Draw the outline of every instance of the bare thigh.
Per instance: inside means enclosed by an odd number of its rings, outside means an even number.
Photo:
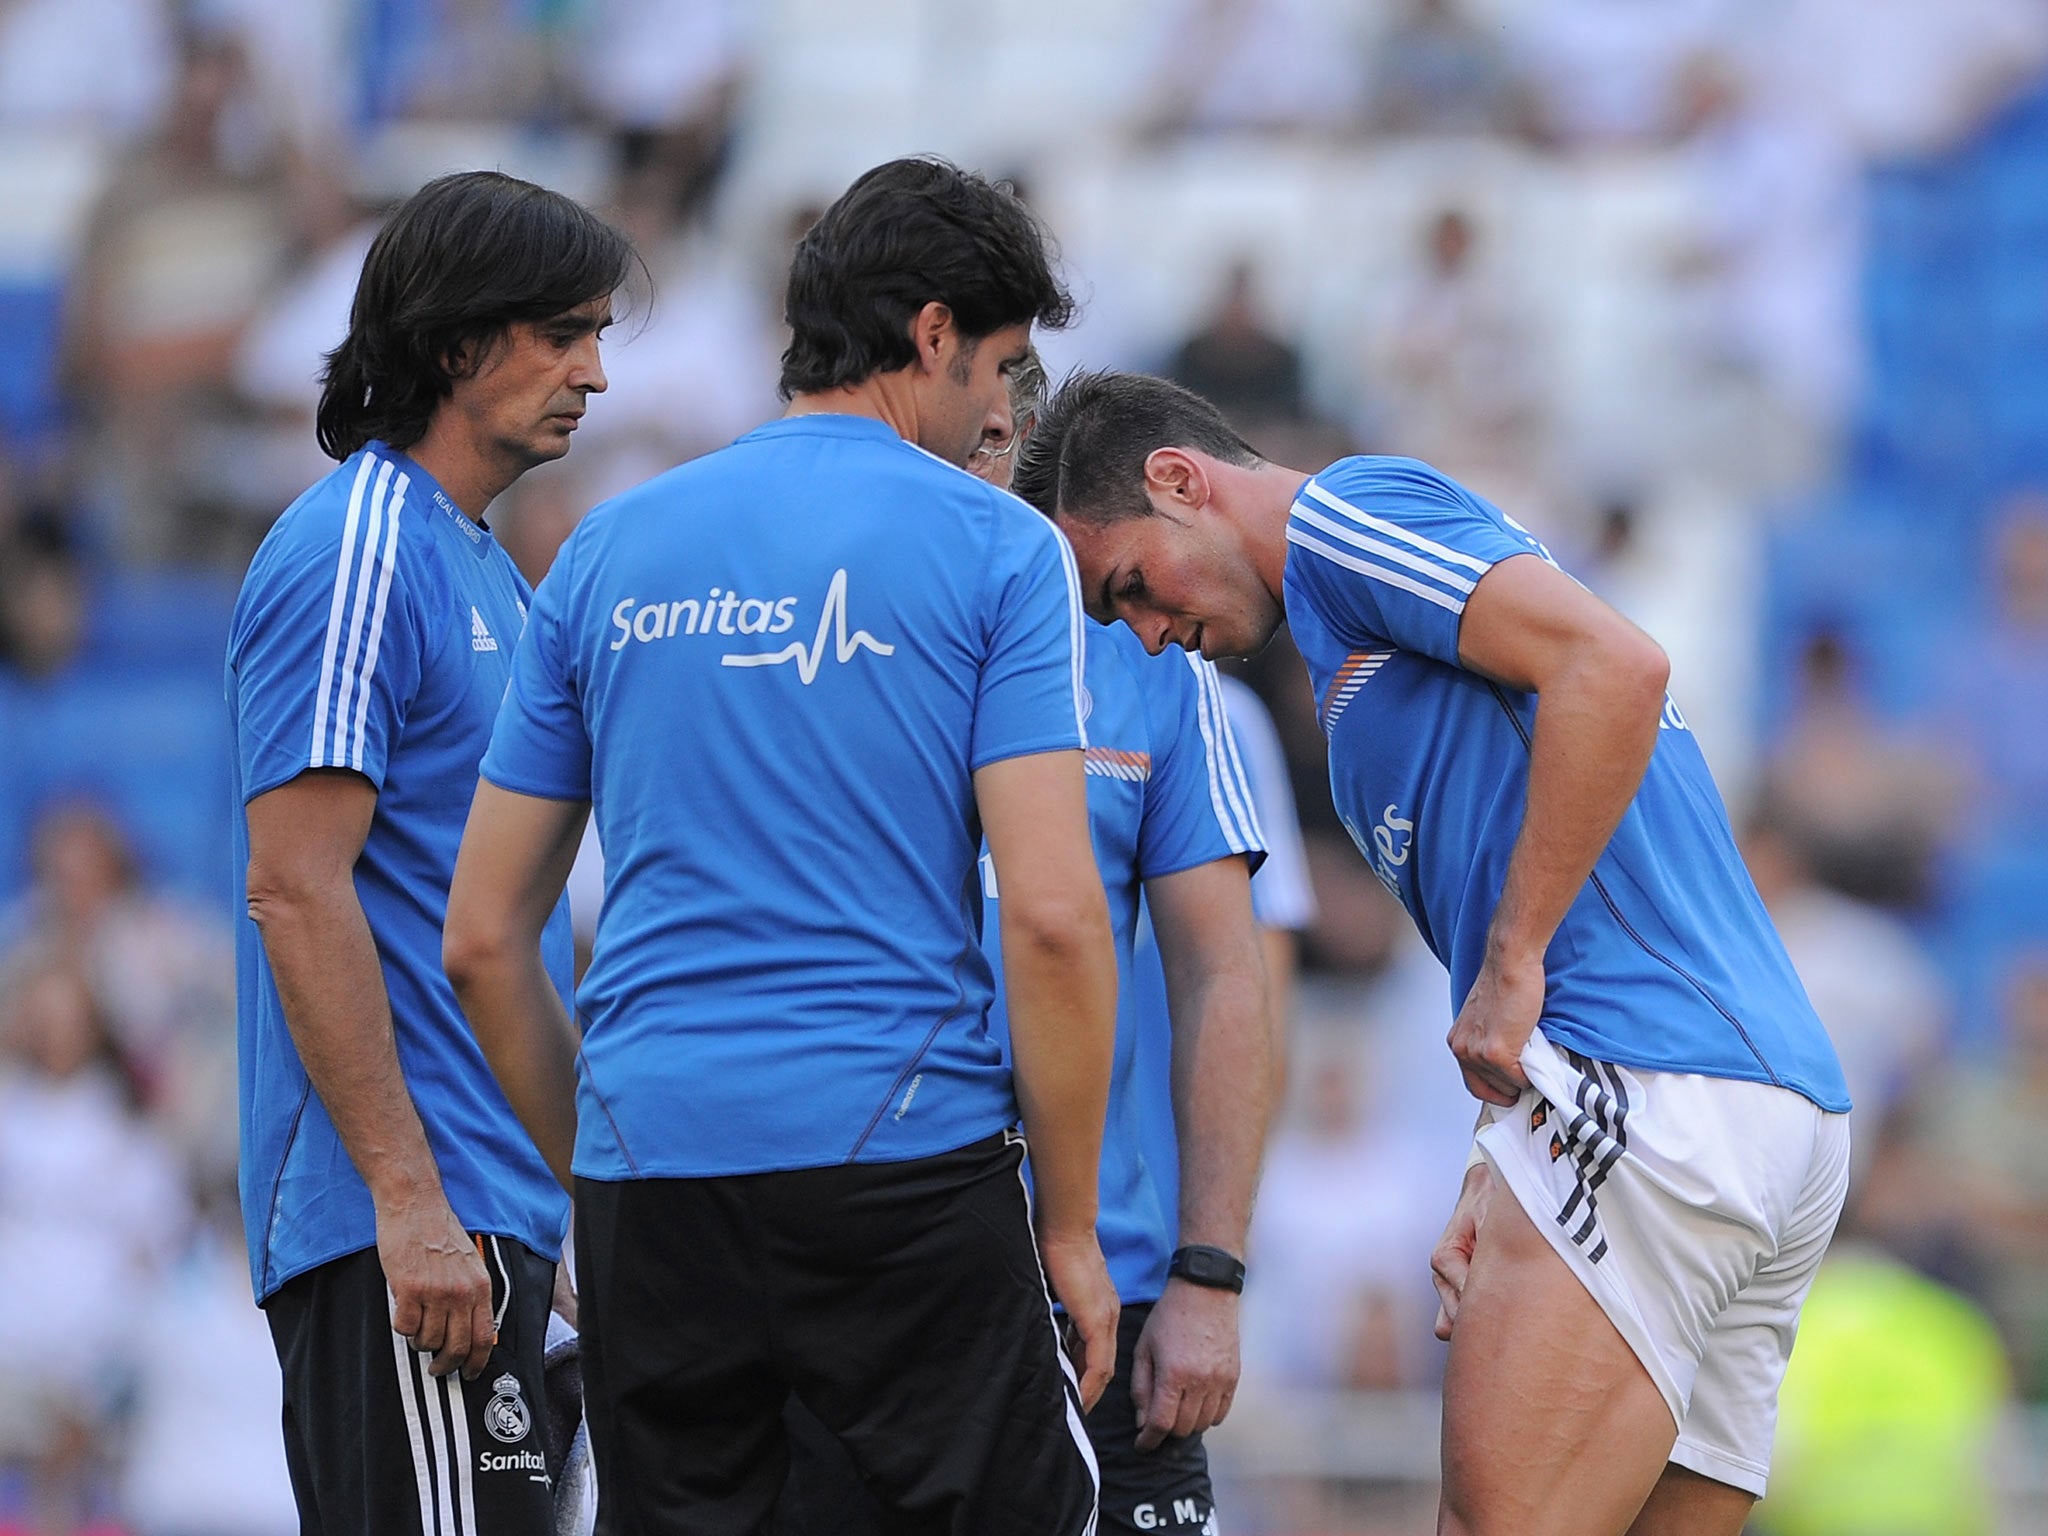
[[[1677,1432],[1662,1394],[1626,1341],[1523,1210],[1503,1181],[1499,1181],[1478,1238],[1451,1341],[1444,1384],[1442,1536],[1625,1536],[1659,1483]],[[1657,1526],[1654,1536],[1668,1536],[1682,1527]]]
[[[1750,1493],[1673,1464],[1667,1467],[1629,1531],[1629,1536],[1739,1536],[1755,1501]]]

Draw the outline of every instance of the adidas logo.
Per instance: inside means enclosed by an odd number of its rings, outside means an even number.
[[[472,605],[470,631],[473,652],[495,652],[500,648],[496,638],[492,635],[479,610]]]

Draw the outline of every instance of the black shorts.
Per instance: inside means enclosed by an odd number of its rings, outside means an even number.
[[[1150,1302],[1125,1306],[1119,1319],[1116,1375],[1085,1421],[1101,1468],[1101,1530],[1106,1533],[1161,1532],[1190,1536],[1209,1531],[1215,1505],[1203,1436],[1169,1437],[1149,1452],[1137,1450],[1135,1409],[1130,1393],[1132,1365],[1138,1338],[1151,1311]]]
[[[1006,1133],[941,1156],[898,1163],[694,1179],[578,1180],[576,1206],[583,1382],[607,1536],[752,1536],[763,1530],[789,1469],[784,1407],[794,1396],[847,1447],[895,1536],[1082,1536],[1094,1520],[1096,1488],[1074,1387],[1059,1351],[1020,1176],[1023,1141]]]
[[[1085,1420],[1100,1474],[1100,1531],[1104,1533],[1176,1533],[1193,1536],[1211,1531],[1215,1505],[1206,1452],[1200,1435],[1168,1439],[1151,1451],[1137,1450],[1135,1413],[1129,1386],[1136,1343],[1151,1309],[1150,1302],[1125,1306],[1120,1317],[1116,1376]],[[884,1536],[892,1529],[843,1446],[798,1404],[788,1411],[793,1464],[772,1526],[773,1536]]]
[[[389,1293],[375,1248],[332,1261],[288,1281],[264,1305],[283,1375],[283,1428],[287,1462],[305,1536],[500,1536],[543,1536],[553,1530],[553,1467],[549,1465],[543,1362],[555,1264],[510,1238],[486,1236],[479,1241],[491,1277],[500,1333],[485,1370],[475,1380],[428,1375],[429,1360],[391,1330]]]

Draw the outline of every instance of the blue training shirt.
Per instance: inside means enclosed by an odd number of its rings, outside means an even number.
[[[1214,667],[1199,656],[1176,648],[1152,657],[1128,625],[1088,622],[1085,647],[1086,772],[1091,838],[1108,899],[1119,969],[1117,1032],[1099,1185],[1098,1237],[1119,1296],[1127,1303],[1156,1300],[1163,1290],[1178,1227],[1172,1167],[1158,1168],[1147,1152],[1145,1098],[1158,1085],[1139,1080],[1142,1007],[1133,967],[1143,882],[1232,856],[1264,859],[1264,842],[1244,770],[1231,731]],[[984,943],[999,968],[998,879],[984,855]],[[1007,1017],[998,986],[996,1013],[1007,1050]]]
[[[1459,631],[1466,598],[1493,564],[1519,555],[1551,560],[1541,544],[1497,509],[1419,461],[1372,456],[1343,459],[1304,483],[1291,513],[1284,599],[1290,629],[1309,671],[1327,737],[1334,802],[1354,841],[1450,972],[1454,1005],[1472,987],[1525,806],[1537,696],[1505,687],[1458,665]],[[1552,1042],[1618,1065],[1776,1083],[1836,1112],[1850,1105],[1838,1060],[1748,876],[1705,761],[1677,706],[1667,699],[1653,756],[1636,796],[1548,949],[1542,1031]]]
[[[1081,610],[1070,550],[1049,523],[1023,503],[907,443],[884,423],[856,416],[808,415],[779,420],[599,507],[573,533],[539,592],[483,774],[522,795],[592,802],[608,874],[592,961],[577,998],[583,1022],[576,1173],[597,1179],[710,1176],[933,1156],[999,1132],[1017,1118],[1009,1073],[988,1022],[992,974],[978,944],[980,831],[971,774],[998,759],[1080,748]]]
[[[401,1067],[453,1210],[469,1231],[509,1236],[550,1257],[562,1250],[568,1202],[499,1090],[444,975],[441,956],[448,889],[489,732],[506,688],[531,592],[506,552],[411,459],[374,442],[301,496],[272,527],[248,569],[233,616],[224,678],[235,746],[238,1007],[241,1101],[240,1196],[258,1300],[299,1273],[375,1243],[372,1201],[310,1082],[289,1034],[259,932],[246,914],[247,802],[314,768],[345,768],[366,776],[379,793],[354,882],[382,963]],[[566,903],[553,912],[544,939],[549,971],[567,996],[573,961]]]

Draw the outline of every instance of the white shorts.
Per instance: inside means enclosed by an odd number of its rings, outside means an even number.
[[[1496,1108],[1477,1140],[1499,1176],[1616,1326],[1662,1392],[1679,1431],[1671,1462],[1760,1496],[1765,1490],[1781,1380],[1790,1356],[1801,1307],[1834,1229],[1848,1187],[1848,1115],[1827,1112],[1790,1090],[1746,1081],[1615,1067],[1561,1049],[1533,1034],[1520,1059],[1533,1086],[1512,1109]]]

